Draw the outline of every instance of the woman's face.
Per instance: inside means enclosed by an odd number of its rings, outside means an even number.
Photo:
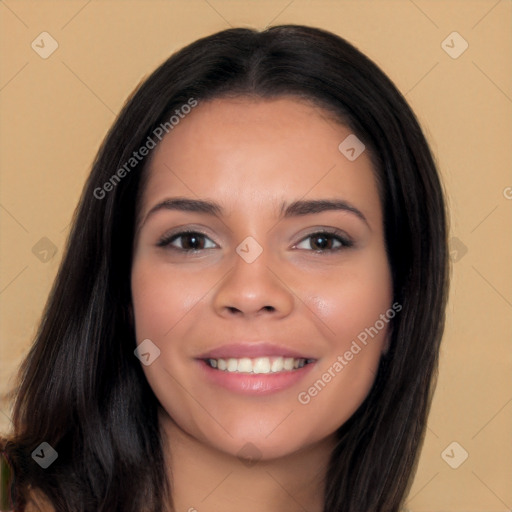
[[[339,147],[351,133],[349,129],[334,122],[324,111],[296,99],[258,100],[241,98],[200,103],[154,149],[148,166],[148,178],[140,206],[140,222],[135,240],[131,283],[137,344],[144,342],[143,371],[162,406],[177,427],[200,442],[230,454],[245,453],[266,459],[285,455],[327,439],[353,414],[371,389],[382,352],[386,349],[392,298],[392,284],[383,233],[383,220],[377,185],[369,155],[351,138]],[[338,202],[335,208],[324,201]]]

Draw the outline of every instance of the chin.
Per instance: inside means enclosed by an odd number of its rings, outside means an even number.
[[[323,434],[314,429],[308,434],[305,428],[298,427],[296,422],[285,422],[287,426],[273,423],[274,427],[268,428],[265,423],[264,433],[259,430],[254,421],[250,424],[239,425],[237,432],[230,431],[234,437],[225,436],[221,439],[209,440],[211,445],[217,449],[242,460],[247,459],[251,461],[268,461],[289,456],[306,449],[320,441],[329,434]]]

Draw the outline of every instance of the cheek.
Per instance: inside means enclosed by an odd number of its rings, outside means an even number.
[[[141,260],[134,263],[131,279],[132,300],[134,312],[137,341],[147,338],[161,340],[198,301],[205,293],[204,281],[189,279],[181,272],[171,271],[170,267],[160,266]]]
[[[325,337],[328,342],[328,347],[323,357],[297,396],[297,400],[303,407],[304,414],[312,418],[321,417],[326,419],[321,428],[327,432],[335,430],[351,416],[365,399],[373,384],[389,329],[389,322],[395,313],[391,311],[392,301],[392,284],[387,260],[382,253],[365,260],[361,260],[359,265],[350,265],[350,270],[338,272],[321,286],[317,286],[315,292],[310,294],[308,306],[322,321]]]
[[[341,349],[350,344],[353,339],[370,327],[391,307],[392,299],[392,285],[390,271],[387,260],[382,250],[357,260],[336,271],[329,274],[328,278],[315,280],[307,289],[308,283],[304,283],[308,307],[322,322],[325,327],[324,331],[325,335],[330,341],[331,346]]]
[[[180,386],[176,385],[173,375],[180,381],[184,381],[179,371],[181,366],[175,367],[176,361],[183,361],[183,344],[169,342],[174,338],[179,338],[187,334],[181,330],[186,323],[185,318],[205,293],[203,281],[191,279],[179,271],[171,270],[170,266],[158,264],[149,258],[140,257],[134,260],[131,276],[132,301],[134,314],[136,341],[139,343],[148,338],[160,349],[160,356],[148,366],[141,366],[152,390],[168,412],[173,411],[173,417],[176,407],[186,412],[190,409],[180,392]]]

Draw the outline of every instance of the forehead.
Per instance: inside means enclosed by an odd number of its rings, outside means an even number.
[[[364,152],[352,162],[339,149],[339,144],[352,134],[348,127],[335,121],[332,114],[313,104],[297,98],[257,99],[243,97],[234,99],[217,99],[200,103],[168,133],[154,150],[147,169],[148,175],[140,210],[147,210],[154,203],[170,195],[213,197],[229,210],[252,209],[256,212],[282,201],[291,201],[307,196],[311,198],[340,197],[360,202],[367,209],[377,208],[376,215],[381,214],[374,170],[369,155]]]

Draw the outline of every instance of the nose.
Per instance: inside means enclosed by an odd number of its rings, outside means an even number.
[[[274,317],[283,317],[290,314],[293,309],[294,301],[294,294],[278,265],[267,257],[268,250],[264,250],[256,260],[249,263],[237,254],[235,254],[233,266],[221,282],[213,298],[213,306],[218,315],[228,317],[237,315],[243,317],[253,317],[268,313]]]

